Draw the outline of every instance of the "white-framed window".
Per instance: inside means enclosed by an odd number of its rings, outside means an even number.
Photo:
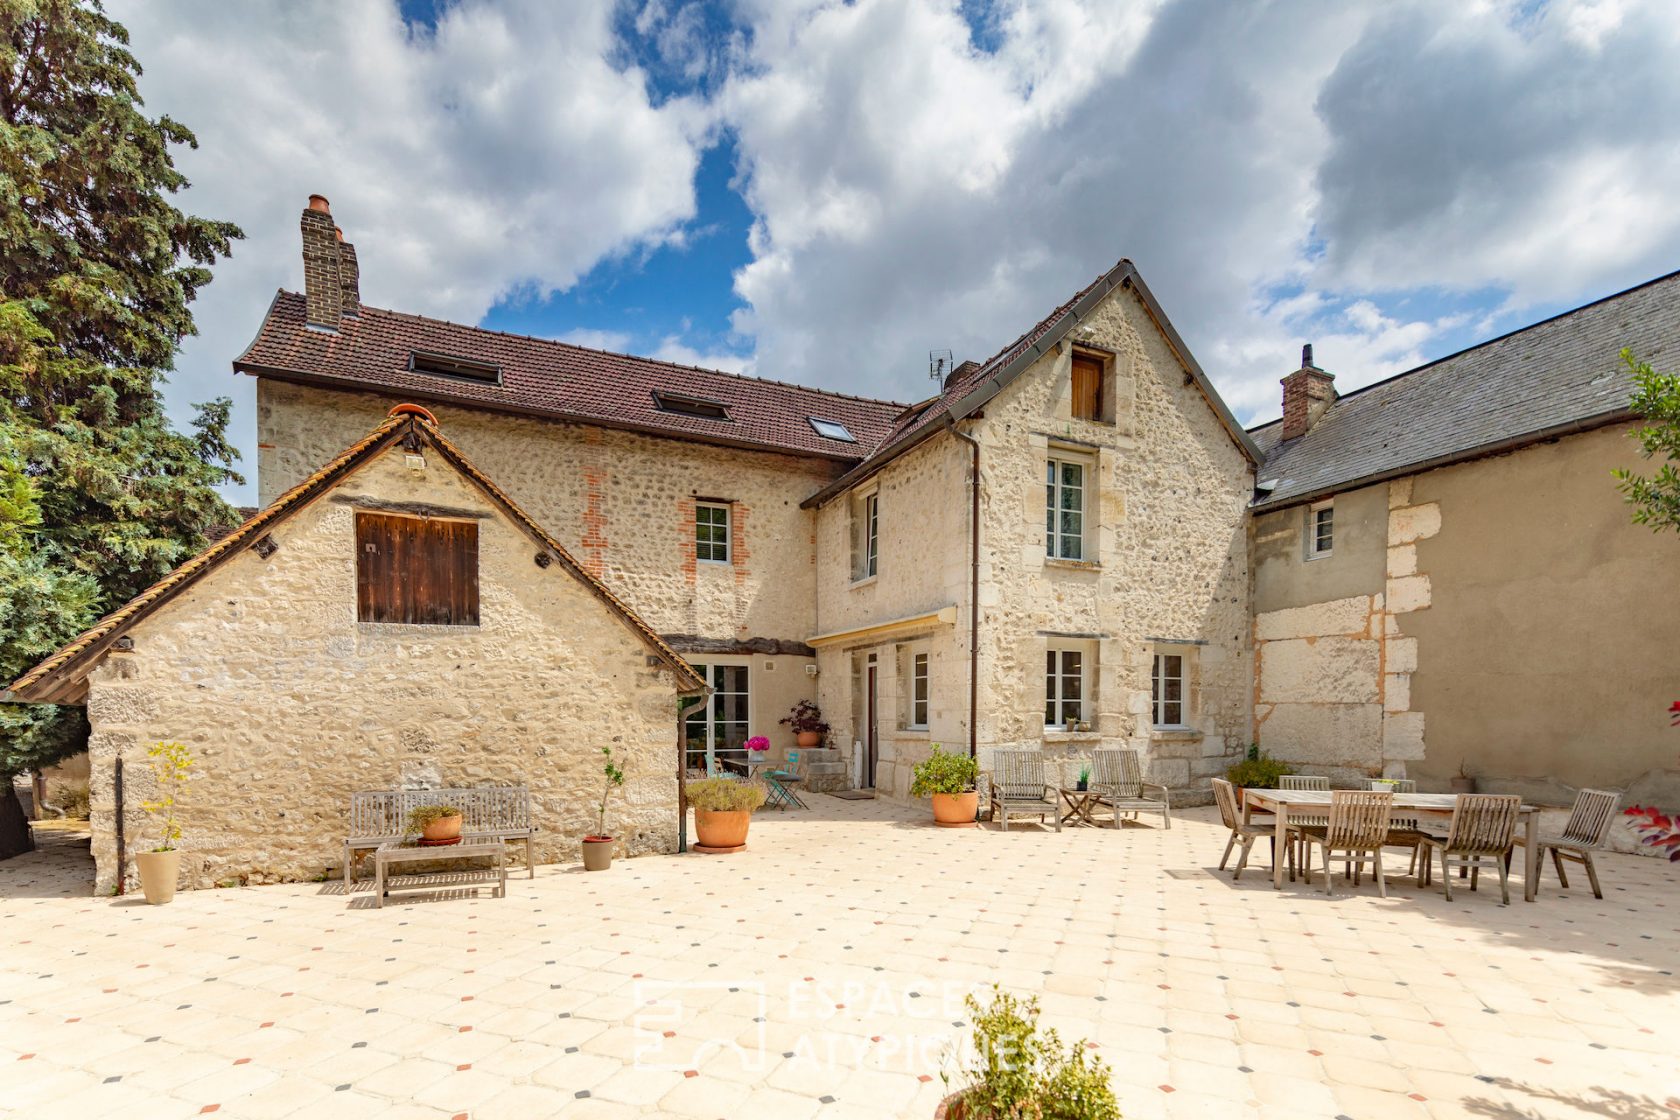
[[[1046,688],[1045,725],[1047,729],[1064,730],[1070,721],[1091,720],[1088,705],[1090,690],[1091,657],[1088,649],[1071,647],[1051,647],[1046,650]]]
[[[1087,505],[1088,462],[1077,458],[1052,456],[1047,459],[1046,476],[1046,548],[1048,557],[1056,559],[1085,560],[1085,528]]]
[[[1311,504],[1308,509],[1306,519],[1306,559],[1313,559],[1329,556],[1332,551],[1334,532],[1334,514],[1333,499]]]
[[[1190,717],[1189,673],[1190,653],[1183,649],[1159,649],[1154,652],[1152,678],[1152,723],[1155,728],[1181,728],[1188,725]]]
[[[925,651],[912,651],[910,662],[909,714],[908,727],[914,730],[926,730],[929,722],[929,654]]]
[[[872,490],[855,498],[853,503],[852,524],[853,578],[854,582],[865,580],[876,576],[878,571],[878,557],[879,535],[878,528],[879,490]]]
[[[728,504],[716,503],[697,503],[695,519],[695,543],[697,560],[703,562],[729,563],[731,556],[731,512]]]
[[[704,706],[687,718],[684,729],[686,767],[692,773],[717,774],[725,758],[744,762],[747,754],[744,745],[750,733],[750,670],[747,664],[694,663],[694,667],[714,690]]]

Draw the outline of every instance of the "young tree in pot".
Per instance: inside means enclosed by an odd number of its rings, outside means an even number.
[[[915,797],[931,796],[935,823],[943,827],[967,827],[975,824],[979,797],[975,787],[978,774],[977,761],[965,754],[944,752],[940,744],[934,743],[929,757],[914,768],[911,795]]]
[[[713,777],[687,784],[687,798],[694,809],[698,850],[714,852],[736,851],[744,847],[752,812],[765,802],[766,790],[757,782],[742,782],[720,777]]]
[[[176,846],[182,835],[174,813],[185,788],[193,762],[188,748],[180,742],[158,742],[148,750],[159,796],[141,804],[148,814],[162,817],[160,841],[157,847],[137,854],[136,859],[143,892],[148,904],[159,905],[171,902],[177,892],[181,854]]]
[[[583,862],[586,871],[601,871],[610,869],[614,839],[607,831],[606,822],[608,804],[612,791],[623,786],[625,780],[624,771],[615,763],[610,747],[601,747],[604,758],[604,785],[599,806],[596,834],[585,837],[582,842]]]
[[[792,710],[789,715],[778,722],[790,726],[795,733],[798,747],[807,748],[820,746],[824,735],[830,730],[830,725],[823,720],[821,710],[812,700],[801,700]]]

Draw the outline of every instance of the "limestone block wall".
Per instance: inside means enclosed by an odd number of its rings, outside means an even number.
[[[266,559],[243,551],[133,629],[133,651],[112,653],[89,679],[94,847],[100,889],[115,883],[114,761],[126,762],[125,821],[130,855],[155,843],[156,829],[139,807],[152,794],[145,749],[156,740],[181,740],[198,760],[181,816],[184,829],[183,887],[315,878],[339,863],[351,792],[429,777],[436,784],[526,783],[531,786],[541,861],[574,860],[600,791],[600,746],[611,746],[629,776],[609,823],[628,854],[673,851],[677,839],[675,693],[670,671],[649,662],[646,646],[560,565],[537,566],[534,543],[435,455],[416,471],[395,448],[273,531],[278,548]],[[477,627],[393,626],[357,622],[354,514],[356,498],[428,503],[479,518],[481,622]]]
[[[1408,777],[1407,765],[1423,757],[1424,713],[1412,704],[1410,680],[1417,663],[1417,640],[1405,632],[1408,615],[1430,607],[1430,578],[1417,570],[1417,545],[1440,530],[1439,506],[1413,502],[1411,480],[1404,479],[1335,496],[1335,543],[1330,556],[1306,560],[1304,506],[1256,517],[1255,703],[1257,741],[1265,751],[1306,771],[1349,783],[1371,776]],[[1349,591],[1364,592],[1313,601],[1313,596]]]
[[[1205,792],[1207,775],[1220,772],[1248,745],[1252,699],[1246,504],[1253,490],[1250,466],[1134,296],[1122,290],[1097,308],[1077,330],[1077,341],[1113,354],[1105,421],[1072,418],[1069,343],[1048,354],[985,406],[984,418],[967,423],[983,446],[979,738],[983,765],[997,747],[1041,746],[1058,752],[1128,744],[1146,748],[1157,778],[1183,791]],[[955,622],[924,637],[933,655],[932,713],[928,733],[901,731],[894,723],[903,676],[893,671],[897,648],[915,637],[820,651],[825,710],[846,720],[845,748],[863,738],[862,665],[872,652],[877,660],[882,793],[903,797],[912,767],[936,741],[965,750],[968,670],[968,445],[942,434],[882,471],[882,575],[873,591],[849,586],[848,500],[826,505],[818,520],[819,626],[824,631],[879,623],[948,605],[957,607]],[[1045,548],[1045,462],[1053,447],[1090,457],[1088,559],[1076,562],[1049,560]],[[1091,733],[1047,732],[1044,725],[1046,648],[1065,641],[1086,643],[1096,663]],[[1191,662],[1192,727],[1158,734],[1149,715],[1153,649],[1162,641],[1182,645]],[[894,549],[911,561],[903,576],[887,577]]]

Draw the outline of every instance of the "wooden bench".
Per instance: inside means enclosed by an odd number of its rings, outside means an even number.
[[[379,790],[352,793],[349,832],[344,844],[344,881],[348,892],[355,884],[355,868],[362,857],[388,843],[400,843],[410,837],[407,822],[412,809],[429,805],[451,805],[463,810],[463,834],[492,837],[505,842],[523,840],[527,877],[534,878],[532,839],[535,828],[531,821],[529,789],[523,785],[415,790]]]

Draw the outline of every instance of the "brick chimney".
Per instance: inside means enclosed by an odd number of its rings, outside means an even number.
[[[328,198],[314,193],[301,216],[300,225],[302,236],[307,322],[311,327],[337,331],[341,317],[356,317],[359,312],[359,271],[354,246],[342,240],[342,232],[333,222]]]
[[[1325,410],[1336,398],[1332,375],[1313,364],[1313,348],[1310,343],[1303,346],[1301,368],[1282,379],[1283,393],[1283,418],[1282,439],[1288,441],[1305,434],[1316,422]]]

